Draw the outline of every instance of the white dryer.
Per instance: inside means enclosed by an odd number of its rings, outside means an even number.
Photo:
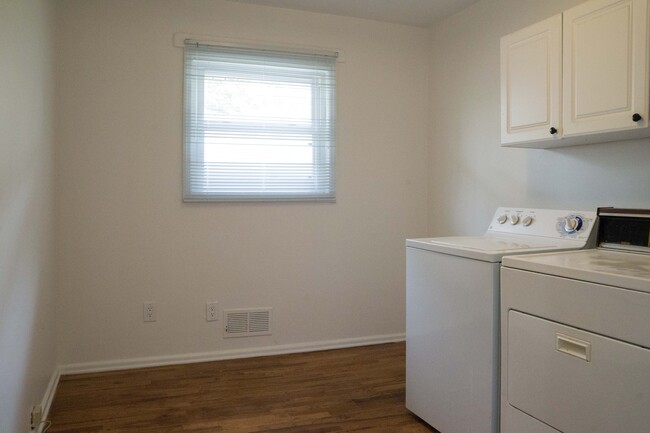
[[[508,257],[503,260],[501,293],[502,339],[501,433],[650,433],[650,211],[604,208],[599,210],[598,249]]]
[[[406,240],[406,405],[408,409],[442,433],[498,433],[499,311],[500,262],[503,256],[545,251],[575,250],[583,248],[594,240],[590,235],[596,219],[596,212],[580,212],[556,210],[499,208],[490,222],[487,232],[480,236],[445,237]]]

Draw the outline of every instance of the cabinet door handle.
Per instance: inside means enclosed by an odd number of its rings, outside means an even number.
[[[643,117],[639,114],[638,113],[634,113],[632,117],[632,120],[635,122],[637,122],[641,120],[642,118]]]
[[[555,127],[551,127],[549,130],[550,134],[554,135],[557,134],[558,131],[557,130]]]

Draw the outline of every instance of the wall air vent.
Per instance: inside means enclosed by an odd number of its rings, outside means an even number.
[[[263,308],[261,309],[238,309],[224,310],[224,329],[223,336],[227,338],[234,337],[261,336],[264,335],[271,335],[271,328],[272,308]]]

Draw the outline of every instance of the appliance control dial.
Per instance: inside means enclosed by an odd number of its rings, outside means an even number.
[[[564,231],[568,234],[574,234],[578,232],[582,229],[584,223],[582,217],[573,215],[568,216],[564,219],[563,226]]]
[[[526,227],[531,225],[534,219],[530,216],[527,216],[523,218],[522,223]]]
[[[497,222],[500,224],[504,224],[507,220],[507,215],[503,214],[497,218]]]
[[[512,215],[510,218],[510,222],[512,225],[516,225],[518,224],[520,219],[518,215]]]

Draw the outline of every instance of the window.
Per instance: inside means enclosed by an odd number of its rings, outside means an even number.
[[[188,41],[185,46],[184,178],[184,201],[308,200],[333,200],[335,196],[335,56],[330,56],[279,52],[275,51],[203,45]]]

